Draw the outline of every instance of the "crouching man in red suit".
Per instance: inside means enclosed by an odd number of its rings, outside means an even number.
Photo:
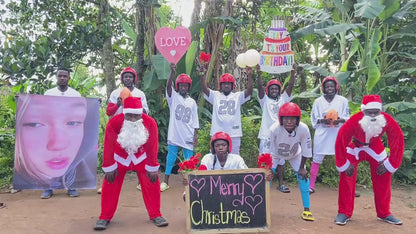
[[[143,113],[143,109],[141,99],[137,97],[127,97],[124,102],[123,113],[117,115],[110,119],[106,127],[104,142],[103,163],[102,167],[105,173],[102,189],[101,200],[101,214],[94,228],[96,230],[102,230],[106,229],[116,210],[121,189],[126,172],[131,170],[136,171],[141,185],[143,198],[149,217],[153,221],[156,226],[168,226],[167,221],[161,216],[160,207],[160,188],[158,174],[159,165],[157,161],[158,145],[158,132],[157,125],[154,119]]]
[[[402,160],[404,148],[404,137],[399,125],[391,116],[386,113],[382,112],[382,103],[379,95],[365,95],[363,99],[361,107],[362,111],[354,115],[340,128],[335,145],[335,163],[340,175],[339,185],[338,214],[334,222],[339,225],[345,225],[349,220],[353,213],[355,188],[358,163],[364,160],[369,162],[370,165],[376,211],[378,219],[392,224],[401,225],[401,221],[393,216],[390,211],[391,189],[391,179],[392,175],[399,167]],[[386,132],[390,149],[390,155],[388,156],[382,141],[380,137]]]

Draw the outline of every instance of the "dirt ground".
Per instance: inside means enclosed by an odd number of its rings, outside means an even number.
[[[296,185],[289,186],[292,192],[288,194],[283,194],[275,189],[276,185],[274,182],[271,191],[271,233],[390,233],[415,233],[416,227],[416,187],[395,187],[392,193],[391,209],[394,215],[403,221],[403,226],[397,226],[377,221],[374,205],[372,190],[360,189],[361,195],[355,202],[355,212],[350,222],[345,226],[334,225],[333,220],[337,213],[337,190],[317,185],[316,193],[311,196],[311,210],[315,218],[315,222],[308,222],[301,220],[300,215],[302,210],[300,193]],[[0,209],[0,233],[14,234],[29,233],[97,233],[93,228],[100,212],[100,197],[95,190],[80,190],[80,198],[69,198],[64,190],[57,190],[52,198],[45,200],[39,199],[41,191],[34,191],[26,190],[14,194],[6,193],[0,194],[0,201],[5,203],[6,207]],[[126,176],[117,211],[107,230],[102,232],[111,233],[187,233],[185,216],[186,212],[185,204],[182,200],[183,187],[180,175],[171,175],[170,189],[162,193],[162,213],[169,223],[169,227],[157,228],[149,221],[140,192],[136,189],[137,177],[133,174]]]

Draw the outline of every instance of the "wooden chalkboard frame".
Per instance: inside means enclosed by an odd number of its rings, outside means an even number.
[[[225,228],[217,229],[219,228],[211,229],[198,229],[192,228],[191,223],[191,208],[190,185],[186,186],[186,220],[187,230],[191,233],[232,233],[255,232],[269,232],[271,227],[270,202],[270,184],[266,181],[264,184],[264,193],[265,209],[266,225],[261,227],[245,228]],[[190,175],[197,176],[217,175],[221,175],[228,176],[226,175],[245,174],[250,174],[254,173],[259,174],[263,174],[265,180],[268,170],[259,168],[254,168],[252,169],[226,170],[199,171],[194,171],[186,173],[185,176],[188,180]]]

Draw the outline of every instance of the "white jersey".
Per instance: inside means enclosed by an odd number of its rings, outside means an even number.
[[[223,167],[221,167],[220,163],[216,155],[209,153],[204,156],[201,161],[201,165],[205,165],[207,168],[207,170],[217,170],[224,169],[222,170],[242,169],[246,169],[248,168],[244,161],[244,159],[240,156],[236,154],[233,154],[229,153],[227,157],[227,160]]]
[[[64,92],[60,91],[57,87],[49,89],[44,93],[44,95],[57,96],[75,97],[81,97],[81,94],[77,91],[76,90],[71,88],[72,87],[68,87],[66,91]]]
[[[149,109],[147,104],[147,100],[145,94],[141,90],[134,87],[133,91],[131,93],[133,97],[140,97],[141,99],[142,105],[147,114],[149,114]],[[119,87],[111,93],[109,100],[109,103],[112,103],[117,104],[117,100],[120,96],[120,94],[122,90],[124,87]],[[113,116],[122,113],[123,106],[120,106],[116,112]]]
[[[245,95],[243,91],[236,92],[232,92],[226,96],[221,92],[209,89],[210,92],[208,96],[204,94],[204,98],[213,105],[212,122],[210,134],[211,136],[217,132],[221,131],[225,132],[231,136],[229,137],[242,137],[241,116],[241,105],[246,102],[250,100],[250,95],[246,98],[244,97]]]
[[[335,141],[339,130],[342,124],[341,122],[338,126],[330,127],[324,124],[317,124],[318,119],[324,119],[327,113],[331,109],[335,109],[338,113],[338,117],[342,119],[348,120],[350,117],[348,101],[347,99],[339,95],[335,95],[334,99],[330,103],[322,96],[318,98],[314,101],[311,113],[311,120],[313,128],[315,128],[314,139],[314,154],[333,155],[335,154]]]
[[[170,109],[170,114],[168,132],[168,144],[179,146],[193,151],[193,143],[194,131],[199,128],[199,123],[197,109],[197,105],[194,99],[188,96],[185,98],[172,89],[171,97],[166,93],[167,102]]]
[[[307,125],[301,122],[299,124],[292,133],[289,133],[283,126],[278,123],[273,124],[270,129],[270,152],[273,159],[273,168],[277,167],[277,162],[281,159],[289,160],[294,158],[303,156],[308,158],[312,157],[312,150],[311,137],[309,129]]]
[[[286,103],[291,101],[293,97],[294,96],[289,97],[285,90],[285,92],[278,98],[280,99],[277,100],[270,98],[266,95],[261,99],[258,97],[259,98],[259,102],[262,110],[262,117],[260,129],[258,136],[259,139],[268,139],[270,134],[269,130],[273,123],[279,122],[278,115],[281,106]]]

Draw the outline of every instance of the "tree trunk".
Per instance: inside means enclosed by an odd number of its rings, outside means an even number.
[[[102,53],[102,59],[103,63],[102,64],[104,72],[105,82],[106,88],[107,100],[109,98],[112,91],[116,89],[114,70],[115,65],[114,64],[114,56],[112,48],[112,30],[111,17],[109,12],[110,6],[107,0],[101,0],[99,7],[99,23],[101,30],[105,36],[103,45],[101,53]]]
[[[144,3],[141,3],[141,1],[137,1],[135,5],[136,7],[136,12],[135,16],[136,28],[137,37],[136,42],[136,62],[134,66],[138,76],[138,81],[136,86],[140,88],[142,87],[142,83],[144,74],[144,53],[145,47],[144,49],[145,43],[145,21],[146,23],[145,8]]]

